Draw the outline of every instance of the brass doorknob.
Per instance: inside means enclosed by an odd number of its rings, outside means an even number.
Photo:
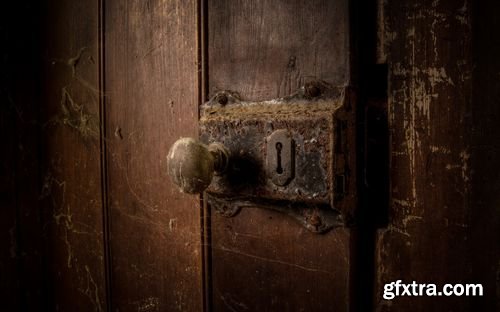
[[[220,143],[213,143],[206,145],[192,138],[180,138],[171,147],[167,157],[167,163],[168,173],[175,184],[179,187],[182,192],[193,194],[198,193],[202,193],[210,184],[214,175],[222,174],[227,169],[229,158],[229,151]]]

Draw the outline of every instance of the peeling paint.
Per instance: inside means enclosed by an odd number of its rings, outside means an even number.
[[[160,308],[160,301],[158,297],[150,297],[142,300],[137,303],[137,312],[139,312],[160,311],[159,306]]]
[[[394,204],[404,207],[409,207],[411,206],[411,202],[407,201],[409,200],[405,200],[397,199],[393,198],[392,200],[393,204]]]
[[[402,221],[403,227],[406,229],[408,222],[421,222],[423,221],[423,217],[422,216],[410,215],[406,215]]]
[[[454,270],[445,268],[447,261],[427,262],[435,252],[429,244],[431,238],[440,237],[444,244],[457,240],[469,240],[470,212],[476,207],[471,207],[471,153],[469,140],[471,113],[472,95],[472,72],[474,68],[474,51],[470,4],[462,0],[457,3],[448,1],[432,0],[432,2],[390,1],[383,7],[386,11],[383,30],[397,33],[392,41],[387,40],[387,62],[389,66],[389,120],[391,132],[391,201],[389,225],[386,230],[379,230],[377,236],[377,271],[376,280],[379,290],[383,288],[384,283],[400,278],[424,277],[438,267],[449,273]],[[407,310],[412,307],[410,301],[387,301],[380,299],[375,306],[380,311]],[[448,250],[449,256],[455,258],[458,251],[452,249]]]
[[[462,165],[461,175],[465,185],[465,189],[467,192],[470,188],[470,170],[469,165],[470,157],[470,153],[468,150],[464,150],[460,153],[460,157]]]
[[[390,225],[386,228],[391,232],[392,232],[400,234],[406,237],[411,237],[411,235],[404,229],[399,228],[393,225]]]
[[[451,149],[449,147],[445,146],[430,145],[430,149],[432,153],[449,154],[451,154]]]
[[[438,68],[434,67],[430,67],[423,71],[423,72],[427,74],[428,75],[428,79],[431,85],[432,90],[433,89],[440,83],[448,84],[453,86],[455,85],[449,76],[448,76],[444,67],[440,67]]]

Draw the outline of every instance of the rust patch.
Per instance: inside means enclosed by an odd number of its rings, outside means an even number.
[[[291,95],[283,98],[258,102],[242,101],[237,93],[229,91],[221,91],[201,107],[202,114],[200,120],[201,140],[206,144],[220,141],[229,151],[230,157],[228,171],[223,175],[214,177],[207,191],[213,195],[221,197],[237,197],[244,200],[266,199],[302,203],[306,206],[313,204],[339,210],[350,216],[355,204],[355,148],[354,97],[352,91],[343,87],[334,88],[323,82],[310,82]],[[269,147],[267,141],[271,134],[279,129],[287,131],[294,146],[290,161],[294,162],[293,171],[289,175],[296,177],[280,185],[273,182],[265,166]]]

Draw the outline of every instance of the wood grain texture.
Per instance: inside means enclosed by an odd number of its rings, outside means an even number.
[[[379,311],[447,311],[495,310],[495,295],[498,290],[498,190],[498,147],[499,143],[498,78],[498,49],[498,39],[486,34],[499,25],[490,12],[498,11],[498,6],[480,4],[473,8],[470,2],[442,1],[388,1],[385,8],[385,36],[389,69],[389,115],[391,131],[391,193],[390,222],[387,229],[379,231],[377,243],[377,262],[376,306]],[[485,297],[402,297],[390,302],[382,299],[383,285],[400,279],[407,283],[434,283],[441,286],[447,283],[483,283]]]
[[[54,1],[46,1],[42,14],[46,27],[44,31],[44,52],[42,56],[43,68],[43,106],[40,113],[41,119],[41,163],[40,200],[44,207],[43,222],[44,236],[46,243],[46,257],[48,285],[47,293],[48,309],[54,311],[101,311],[106,308],[102,194],[101,189],[99,102],[100,94],[99,87],[98,18],[99,10],[97,1]]]
[[[324,1],[320,0],[308,1],[208,1],[209,71],[209,92],[213,93],[217,90],[236,90],[245,100],[264,100],[288,95],[306,82],[316,79],[322,79],[334,85],[342,85],[349,81],[349,22],[347,1]]]
[[[113,309],[121,311],[200,311],[202,307],[202,263],[199,197],[181,194],[167,175],[166,158],[170,146],[181,136],[197,137],[198,101],[198,62],[197,1],[177,1],[107,0],[105,18],[106,74],[106,97],[109,193],[111,253],[112,274],[111,279]]]
[[[322,79],[337,85],[345,85],[349,80],[348,10],[346,1],[208,1],[208,81],[210,93],[226,89],[238,92],[246,100],[263,100],[288,95],[304,83],[314,79]],[[338,311],[347,311],[349,306],[350,246],[351,235],[349,230],[341,228],[324,235],[312,234],[282,214],[258,209],[245,209],[236,216],[230,219],[214,214],[212,218],[212,290],[214,311],[331,311],[333,306]]]
[[[330,311],[334,306],[336,311],[347,311],[349,303],[350,232],[345,229],[336,229],[324,235],[312,234],[281,214],[257,209],[245,209],[234,218],[228,219],[215,215],[212,219],[212,237],[213,297],[214,311]]]

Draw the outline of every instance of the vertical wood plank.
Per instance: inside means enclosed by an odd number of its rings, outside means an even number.
[[[448,311],[494,310],[499,258],[498,251],[498,149],[499,143],[498,78],[499,63],[497,59],[499,40],[488,34],[499,25],[490,12],[498,11],[498,6],[481,4],[474,9],[469,1],[388,1],[386,5],[384,35],[388,49],[387,60],[389,64],[389,103],[392,147],[391,154],[391,193],[390,222],[388,228],[379,231],[377,244],[378,276],[376,287],[376,309],[383,311]],[[389,283],[400,279],[405,283],[434,283],[441,286],[447,283],[483,283],[485,297],[400,297],[391,302],[382,299],[384,283]]]
[[[112,274],[111,279],[113,309],[123,311],[200,311],[202,307],[202,293],[200,207],[198,197],[181,194],[171,182],[166,170],[166,157],[169,147],[181,136],[197,136],[198,104],[198,62],[197,1],[122,0],[108,0],[106,4],[105,21],[105,69],[108,160],[108,178]]]
[[[230,90],[238,92],[245,100],[263,100],[288,95],[306,82],[316,79],[322,79],[336,85],[343,85],[349,83],[348,1],[319,1],[208,1],[208,77],[209,89],[212,94],[218,90]],[[244,209],[237,216],[227,219],[216,214],[212,215],[212,229],[213,305],[215,311],[332,311],[348,311],[350,296],[351,234],[348,229],[340,228],[324,235],[313,235],[282,214],[258,209]]]
[[[43,86],[43,107],[41,111],[42,128],[41,139],[41,158],[42,172],[40,201],[44,204],[43,225],[47,256],[46,260],[49,282],[47,293],[49,304],[49,310],[72,311],[103,311],[106,306],[102,207],[99,108],[99,51],[98,20],[99,12],[98,1],[64,1],[50,0],[45,3],[43,15],[46,26],[44,39],[43,67],[44,73]]]

